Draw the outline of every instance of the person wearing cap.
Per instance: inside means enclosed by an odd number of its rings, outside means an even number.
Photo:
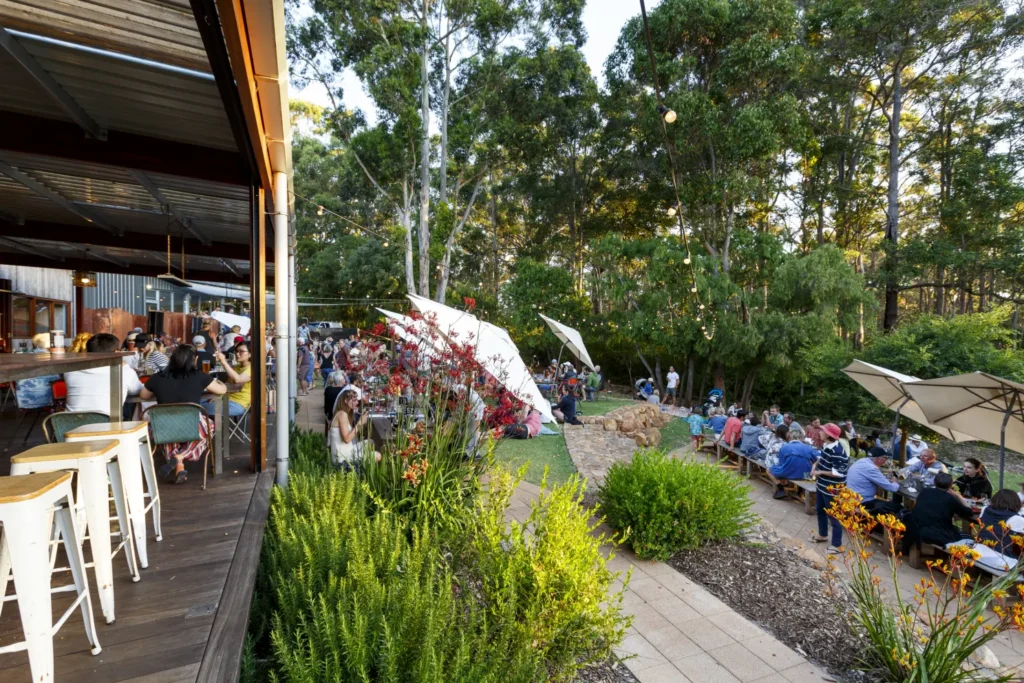
[[[207,362],[212,368],[214,360],[214,353],[210,350],[212,347],[207,346],[206,338],[199,333],[192,338],[192,343],[197,357],[198,367],[203,368],[203,362]]]
[[[908,458],[918,458],[924,450],[928,449],[929,445],[923,441],[921,435],[917,434],[913,434],[909,437],[906,452]]]
[[[884,513],[895,514],[901,507],[897,504],[876,498],[877,490],[884,490],[895,494],[899,488],[898,482],[884,475],[880,469],[889,461],[889,455],[883,448],[872,448],[868,451],[867,456],[856,461],[850,466],[847,475],[847,487],[860,495],[864,506],[870,514],[875,515]]]
[[[816,506],[818,526],[817,534],[811,534],[812,542],[819,543],[829,541],[829,526],[831,526],[831,543],[828,549],[829,554],[839,553],[842,546],[842,535],[843,529],[838,520],[828,514],[828,510],[834,497],[845,484],[849,465],[849,457],[839,442],[841,431],[835,423],[829,423],[821,428],[823,435],[823,445],[820,455],[811,470],[811,477],[817,479],[816,496]]]

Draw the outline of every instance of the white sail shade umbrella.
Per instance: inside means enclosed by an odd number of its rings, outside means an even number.
[[[919,405],[907,392],[905,386],[922,381],[916,377],[902,374],[892,370],[856,359],[842,371],[879,400],[889,409],[895,411],[897,425],[900,414],[952,441],[959,442],[975,440],[973,436],[930,422]]]
[[[978,439],[993,442],[998,433],[1000,444],[999,488],[1003,487],[1006,448],[1024,454],[1024,385],[1016,382],[982,372],[976,372],[908,383],[906,389],[932,423],[971,435]]]
[[[579,332],[575,329],[546,316],[542,314],[538,314],[546,323],[559,340],[563,342],[563,346],[568,348],[577,358],[593,370],[596,371],[596,367],[592,361]]]
[[[509,335],[504,329],[480,320],[471,314],[411,293],[409,297],[413,305],[440,334],[450,342],[473,346],[476,361],[512,394],[517,398],[540,412],[543,423],[555,422],[550,402],[542,395]]]
[[[432,335],[427,323],[422,320],[417,320],[401,314],[383,309],[377,308],[387,319],[393,323],[392,327],[397,335],[405,342],[416,345],[424,355],[431,358],[436,357],[438,353],[444,350],[445,345],[436,335]]]

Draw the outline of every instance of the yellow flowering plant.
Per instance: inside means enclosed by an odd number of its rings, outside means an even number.
[[[1011,674],[981,675],[966,664],[973,653],[1005,631],[1024,629],[1024,585],[1017,583],[1020,569],[1015,567],[1003,576],[982,586],[973,577],[970,571],[981,554],[965,545],[952,546],[947,560],[939,559],[927,563],[928,577],[921,578],[910,596],[897,580],[905,524],[892,515],[871,516],[863,506],[860,495],[846,487],[838,490],[828,511],[847,531],[849,540],[841,556],[849,575],[842,577],[835,557],[829,558],[825,573],[828,593],[835,594],[845,586],[853,597],[855,604],[852,617],[865,635],[867,646],[864,655],[864,667],[884,680],[903,683],[958,683],[968,681],[1009,682],[1017,677]],[[887,567],[891,588],[885,587],[869,539],[875,529],[881,530],[887,555]],[[1010,605],[1011,590],[1018,599]]]

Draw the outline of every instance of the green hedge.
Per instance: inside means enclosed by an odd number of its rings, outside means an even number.
[[[616,463],[610,470],[598,494],[599,503],[610,525],[622,534],[639,558],[664,560],[679,550],[697,547],[706,542],[736,537],[754,521],[747,487],[739,477],[712,464],[672,459],[662,451],[637,451],[630,464]]]

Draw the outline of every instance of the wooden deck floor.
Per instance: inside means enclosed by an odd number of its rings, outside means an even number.
[[[102,654],[91,656],[78,611],[55,636],[55,681],[79,683],[130,681],[137,683],[175,683],[237,680],[237,669],[266,516],[267,498],[273,479],[273,470],[258,475],[248,472],[248,446],[236,441],[231,446],[233,457],[226,459],[224,475],[209,479],[207,491],[201,490],[201,470],[197,463],[190,464],[190,481],[180,486],[161,484],[163,540],[157,544],[149,525],[149,568],[141,571],[142,581],[132,584],[124,558],[120,554],[114,559],[116,623],[105,624],[94,592],[93,602]],[[25,652],[0,655],[0,682],[15,683],[31,681]],[[16,603],[6,602],[0,617],[0,647],[23,639]],[[54,595],[54,615],[59,615],[70,602],[69,594]],[[21,451],[20,436],[10,454],[0,457],[0,474],[9,471],[9,455]],[[9,407],[0,419],[10,429],[13,418]],[[67,582],[67,573],[55,576],[54,585]]]

